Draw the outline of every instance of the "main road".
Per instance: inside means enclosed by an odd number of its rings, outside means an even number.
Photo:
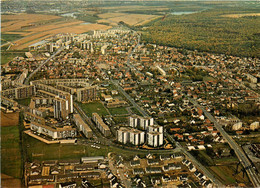
[[[51,56],[41,64],[40,64],[38,68],[33,71],[26,79],[24,83],[24,84],[28,85],[29,84],[29,80],[39,71],[42,67],[43,66],[47,63],[54,57],[58,54],[63,50],[64,50],[65,47],[62,47],[60,48]]]
[[[213,122],[218,131],[220,132],[223,137],[228,143],[230,146],[235,152],[238,158],[245,169],[251,181],[255,187],[260,187],[260,183],[258,174],[256,172],[252,167],[252,165],[250,161],[248,159],[246,155],[239,145],[230,137],[222,127],[210,113],[205,110],[205,109],[194,100],[189,98],[190,101],[196,106],[202,109],[202,110],[207,118],[212,122]]]

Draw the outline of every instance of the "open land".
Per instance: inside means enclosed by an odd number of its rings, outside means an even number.
[[[15,187],[16,188],[20,188],[22,187],[21,182],[21,180],[16,178],[14,178],[5,174],[1,174],[1,186],[4,188],[11,188]]]
[[[127,150],[112,146],[108,146],[100,145],[100,149],[94,148],[90,146],[94,143],[90,142],[84,145],[80,144],[51,144],[49,145],[42,142],[24,133],[23,138],[24,136],[25,146],[27,147],[26,152],[29,161],[38,160],[42,161],[47,160],[51,160],[74,159],[78,159],[82,157],[91,156],[106,156],[110,152],[120,153],[124,156],[126,156],[133,155],[133,151]],[[138,150],[134,152],[138,153]]]
[[[19,112],[9,113],[5,113],[1,111],[1,127],[10,126],[14,126],[18,125],[19,121]]]

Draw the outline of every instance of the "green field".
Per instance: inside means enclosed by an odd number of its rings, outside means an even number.
[[[78,103],[79,105],[86,114],[90,117],[92,117],[92,113],[96,112],[97,113],[102,116],[109,115],[108,111],[106,109],[101,102],[94,102],[90,103]]]
[[[128,114],[128,110],[127,112],[126,108],[122,107],[117,107],[119,108],[109,108],[108,110],[110,111],[111,115],[117,115]]]
[[[209,76],[205,76],[204,78],[203,76],[203,80],[204,82],[211,81],[215,81],[215,79],[214,78]]]
[[[20,140],[19,135],[19,131],[18,126],[10,126],[8,127],[1,127],[1,173],[3,173],[16,178],[21,178],[21,173],[22,167],[21,156],[20,143],[19,145]]]

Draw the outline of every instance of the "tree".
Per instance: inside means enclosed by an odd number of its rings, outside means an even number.
[[[212,147],[207,147],[206,149],[206,153],[211,157],[215,157],[215,153]]]
[[[232,148],[230,151],[230,154],[233,156],[235,156],[235,152]]]

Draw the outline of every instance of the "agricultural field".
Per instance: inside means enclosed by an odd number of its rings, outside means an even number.
[[[44,39],[48,38],[53,35],[64,32],[71,33],[84,33],[91,30],[107,29],[111,27],[110,26],[99,24],[84,24],[84,21],[69,18],[65,18],[58,16],[51,15],[33,14],[26,14],[22,14],[10,15],[2,15],[2,21],[1,30],[5,40],[13,43],[10,48],[10,50],[20,50],[26,48],[31,45]]]
[[[144,23],[145,23],[162,16],[154,15],[137,14],[123,13],[106,13],[102,14],[99,14],[98,16],[103,19],[97,21],[100,23],[101,22],[108,23],[112,25],[116,25],[120,22],[123,22],[127,24],[132,26],[135,25],[140,25]]]
[[[221,16],[225,17],[234,18],[238,18],[250,16],[252,17],[256,16],[260,16],[260,13],[249,13],[247,14],[226,14]]]
[[[91,30],[105,30],[111,28],[111,26],[117,25],[121,21],[132,26],[146,23],[154,19],[158,18],[158,15],[146,14],[126,13],[122,12],[118,13],[113,11],[117,8],[109,7],[113,9],[106,10],[113,12],[105,13],[98,13],[94,11],[87,11],[83,14],[78,14],[78,19],[67,17],[57,16],[53,15],[35,14],[28,14],[24,13],[11,15],[2,15],[2,23],[1,27],[2,35],[2,47],[9,48],[8,50],[22,50],[35,43],[50,37],[56,34],[64,32],[69,33],[85,33]],[[11,60],[10,58],[5,58],[2,64],[3,64]],[[125,11],[128,9],[123,9],[119,11]]]

